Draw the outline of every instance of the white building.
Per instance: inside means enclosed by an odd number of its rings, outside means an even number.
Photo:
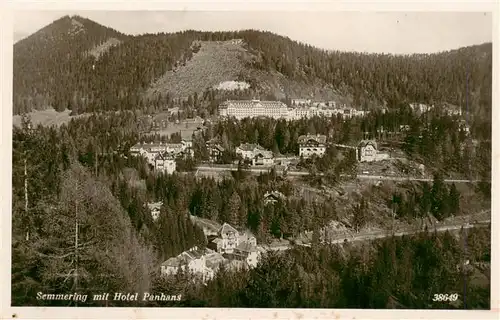
[[[249,243],[242,243],[236,248],[235,249],[233,257],[239,260],[245,261],[245,262],[249,268],[255,268],[260,260],[261,258],[261,252],[258,248],[258,247]]]
[[[230,261],[239,261],[241,266],[247,268],[252,268],[256,266],[261,257],[263,249],[257,246],[257,242],[255,236],[249,231],[239,232],[234,228],[225,222],[222,227],[219,229],[218,236],[210,242],[208,246],[217,252],[221,254]]]
[[[335,110],[336,106],[336,102],[332,100],[333,101],[329,101],[326,103],[330,108],[334,108]]]
[[[270,192],[266,192],[264,195],[264,203],[267,204],[273,204],[277,202],[286,198],[281,192],[277,191],[274,191]]]
[[[256,237],[249,231],[247,230],[238,234],[239,241],[237,241],[241,244],[242,243],[248,243],[253,246],[256,246],[257,244]]]
[[[282,118],[288,118],[288,106],[282,102],[278,101],[243,100],[230,100],[223,103],[219,106],[219,113],[221,117],[234,117],[239,120],[250,117],[269,117],[277,119]]]
[[[400,125],[399,127],[399,131],[402,132],[408,132],[410,130],[410,126],[408,125]]]
[[[209,158],[211,162],[216,162],[221,159],[222,155],[223,155],[224,149],[218,142],[217,139],[212,139],[208,141],[207,140],[206,145],[207,149]]]
[[[194,156],[194,152],[192,146],[192,141],[182,140],[181,143],[163,143],[161,142],[157,143],[153,142],[147,143],[138,143],[130,148],[130,152],[132,155],[145,157],[150,164],[155,168],[158,166],[159,170],[163,171],[172,172],[176,170],[171,158],[174,158],[178,156]],[[166,157],[167,162],[162,159]],[[170,156],[166,156],[167,153]]]
[[[149,209],[153,220],[157,220],[160,214],[160,210],[163,203],[164,202],[157,202],[155,203],[149,203],[147,204],[148,208]]]
[[[311,100],[309,99],[292,99],[291,102],[292,105],[295,106],[307,106],[311,104]]]
[[[459,129],[467,134],[471,133],[470,132],[470,127],[467,122],[466,120],[460,120],[459,125]]]
[[[239,240],[240,240],[238,231],[233,227],[226,223],[225,222],[219,230],[218,234],[219,238],[216,238],[220,241],[214,241],[216,248],[217,252],[232,253],[235,248],[240,244]]]
[[[244,159],[252,161],[252,165],[273,165],[274,159],[272,152],[267,150],[263,148],[257,144],[251,144],[245,143],[237,147],[235,151],[237,155],[241,156]]]
[[[314,155],[321,157],[325,154],[326,150],[326,135],[311,135],[303,135],[298,138],[299,150],[299,156],[304,158],[308,158]]]
[[[310,99],[293,99],[291,108],[282,102],[276,101],[244,100],[233,100],[222,103],[219,107],[219,113],[221,117],[234,117],[238,120],[249,117],[268,117],[276,119],[296,120],[306,118],[310,118],[316,116],[321,116],[330,117],[334,115],[341,114],[343,118],[349,118],[357,116],[363,116],[369,111],[359,111],[351,108],[347,108],[344,104],[341,108],[338,108],[333,100],[327,103],[321,102],[312,103]]]
[[[408,105],[411,107],[410,108],[415,112],[424,113],[428,111],[429,111],[434,108],[434,106],[430,106],[425,104],[419,103],[412,103]]]
[[[390,158],[389,154],[383,153],[379,153],[377,150],[377,143],[372,140],[362,140],[358,145],[356,150],[357,156],[358,161],[363,162],[369,162],[380,161],[385,160]]]
[[[212,279],[217,271],[213,269],[218,267],[218,264],[224,261],[223,257],[209,250],[200,250],[196,247],[193,248],[167,260],[161,264],[161,274],[167,276],[176,275],[179,271],[188,272],[205,282]]]
[[[271,151],[265,150],[260,150],[255,152],[254,158],[252,160],[252,165],[255,166],[270,166],[274,164],[274,159],[273,154]]]
[[[154,161],[154,169],[159,172],[163,172],[168,174],[172,174],[176,169],[176,162],[173,156],[167,152],[163,153],[158,153],[155,158]]]
[[[462,116],[462,111],[460,107],[454,106],[448,106],[444,108],[447,115],[452,116]]]

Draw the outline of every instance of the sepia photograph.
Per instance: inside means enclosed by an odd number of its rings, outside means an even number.
[[[495,310],[498,317],[498,300],[492,305],[492,236],[493,12],[384,11],[298,11],[122,10],[117,4],[113,10],[16,10],[12,16],[12,32],[12,77],[11,172],[11,182],[10,307],[123,308],[180,308],[448,310]]]

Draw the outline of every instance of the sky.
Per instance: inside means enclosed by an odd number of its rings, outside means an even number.
[[[33,33],[64,15],[79,15],[127,34],[134,34],[164,32],[173,32],[188,29],[208,31],[227,31],[247,29],[256,29],[270,31],[323,49],[332,50],[402,54],[438,52],[492,41],[492,13],[470,12],[325,12],[307,12],[233,11],[227,12],[211,11],[23,11],[14,13],[14,40],[16,41]]]

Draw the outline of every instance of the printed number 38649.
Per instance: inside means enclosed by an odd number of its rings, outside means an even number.
[[[442,302],[451,301],[457,301],[459,296],[457,293],[452,293],[454,294],[434,294],[433,299],[433,301],[444,301]]]

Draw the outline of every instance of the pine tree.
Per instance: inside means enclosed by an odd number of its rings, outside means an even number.
[[[237,192],[235,192],[237,191],[233,192],[229,200],[228,207],[228,223],[232,225],[238,225],[239,217],[238,219],[242,204],[241,199]]]
[[[356,231],[357,232],[359,232],[361,228],[365,225],[366,221],[366,202],[363,198],[360,203],[354,207],[353,213],[354,215],[353,220],[353,224]]]
[[[458,190],[457,189],[455,184],[452,184],[449,191],[448,201],[449,203],[449,209],[451,214],[455,214],[459,213],[460,207],[460,194]]]
[[[449,213],[448,209],[445,202],[446,202],[447,194],[446,186],[442,177],[440,174],[435,174],[431,191],[431,212],[436,218],[440,220],[447,217]]]

